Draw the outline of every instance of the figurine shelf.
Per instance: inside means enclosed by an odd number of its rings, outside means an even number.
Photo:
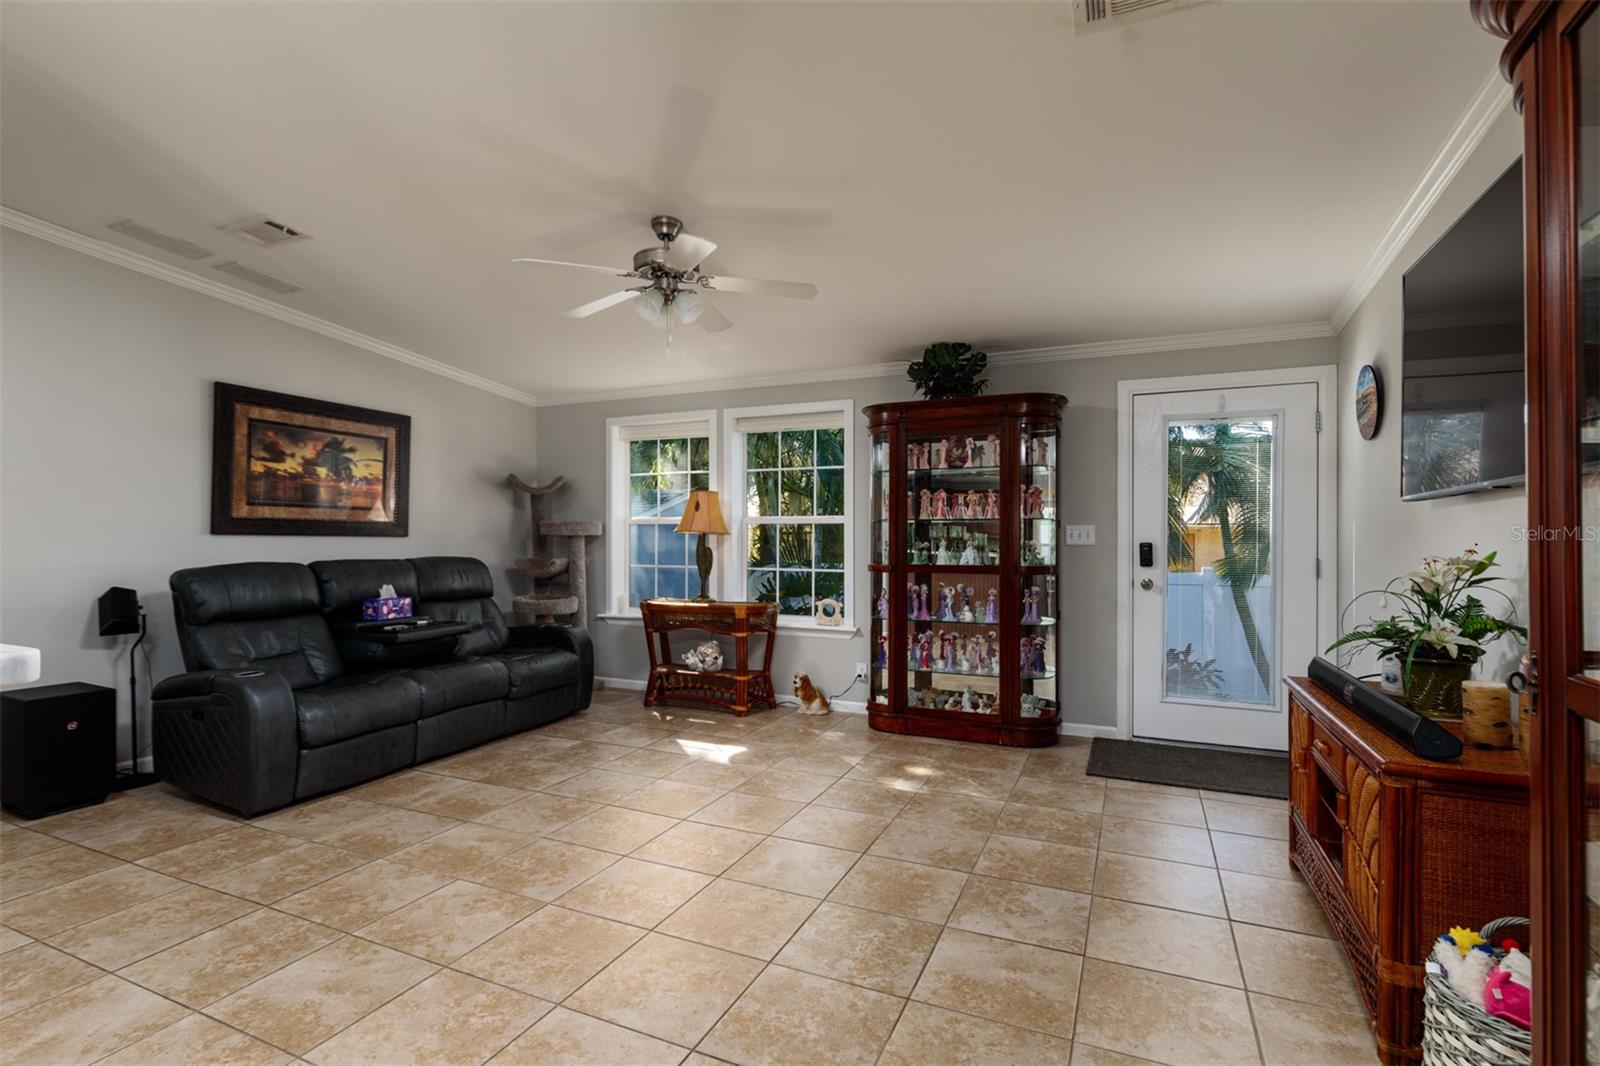
[[[1059,657],[1057,448],[1064,397],[1051,394],[1019,394],[879,405],[864,409],[871,438],[871,549],[869,566],[873,658],[868,721],[877,730],[1023,746],[1055,744],[1059,719],[1057,664]]]

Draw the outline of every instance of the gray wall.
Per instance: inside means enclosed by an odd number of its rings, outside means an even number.
[[[1061,519],[1064,523],[1096,525],[1096,545],[1061,548],[1064,721],[1107,726],[1115,724],[1116,496],[1116,393],[1119,380],[1335,363],[1335,339],[1325,339],[1036,364],[1002,369],[993,374],[990,392],[1053,391],[1069,397],[1063,425]],[[852,397],[858,405],[916,398],[908,382],[898,377],[551,406],[539,408],[540,478],[565,475],[574,482],[555,509],[565,518],[605,517],[605,422],[608,417]],[[854,664],[869,659],[865,634],[849,641],[784,632],[773,668],[782,692],[792,671],[805,670],[827,692],[837,692],[850,683]],[[642,681],[648,667],[640,626],[598,619],[592,624],[599,674]],[[609,529],[597,552],[590,577],[599,592],[591,597],[591,610],[603,610],[612,600],[606,585],[606,554],[617,542]],[[858,417],[855,453],[857,466],[855,515],[867,513],[866,433]],[[855,522],[857,571],[850,586],[859,603],[866,587],[862,578],[868,549],[866,523]],[[726,540],[714,545],[719,553],[731,550]],[[865,699],[859,686],[846,699]]]
[[[1504,172],[1522,152],[1521,118],[1508,108],[1455,176],[1396,259],[1340,333],[1338,391],[1340,417],[1339,496],[1341,566],[1339,570],[1340,605],[1348,604],[1354,593],[1377,587],[1415,567],[1424,555],[1449,555],[1476,544],[1481,551],[1498,551],[1506,587],[1526,622],[1527,550],[1516,532],[1527,520],[1526,492],[1519,488],[1415,502],[1400,501],[1402,276]],[[1355,378],[1366,362],[1378,367],[1384,384],[1383,419],[1377,438],[1365,442],[1354,428]],[[1521,646],[1505,639],[1494,644],[1477,669],[1479,677],[1503,677],[1521,653]],[[1378,607],[1371,597],[1348,615],[1346,630],[1366,620]],[[1365,652],[1353,661],[1362,672],[1376,670],[1375,657]]]
[[[503,602],[510,597],[505,568],[526,549],[527,505],[503,484],[508,472],[532,476],[536,454],[535,412],[528,407],[7,229],[0,240],[0,641],[41,647],[45,682],[77,680],[117,687],[125,722],[130,638],[99,638],[94,601],[111,584],[136,588],[150,617],[150,661],[156,678],[182,671],[174,630],[167,576],[180,567],[235,561],[454,554],[479,555],[496,570]],[[412,417],[410,537],[400,538],[211,536],[209,531],[212,382],[219,380],[405,413]],[[149,676],[140,662],[141,722],[147,733]]]

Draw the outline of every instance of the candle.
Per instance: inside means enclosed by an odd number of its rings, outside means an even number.
[[[1481,748],[1512,748],[1514,744],[1510,708],[1510,691],[1505,683],[1497,681],[1465,681],[1462,688],[1462,725],[1465,742]]]

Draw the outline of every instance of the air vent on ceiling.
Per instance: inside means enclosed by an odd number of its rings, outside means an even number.
[[[213,266],[217,271],[285,296],[303,290],[298,286],[235,261],[227,261]]]
[[[169,253],[190,260],[204,259],[214,254],[210,250],[188,241],[161,232],[130,219],[125,219],[107,226],[113,231],[135,240],[151,245]]]
[[[267,216],[259,216],[219,228],[259,245],[272,247],[298,240],[309,239],[310,234],[300,231]]]
[[[1072,0],[1075,29],[1080,32],[1127,24],[1134,21],[1182,8],[1216,1],[1212,0]]]

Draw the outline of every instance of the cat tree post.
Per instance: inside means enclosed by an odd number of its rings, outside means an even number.
[[[532,577],[534,587],[530,593],[513,598],[515,612],[533,615],[539,623],[563,620],[582,627],[587,621],[587,538],[603,535],[603,523],[598,521],[551,521],[544,518],[544,499],[564,486],[567,479],[559,476],[545,486],[530,485],[513,474],[508,476],[508,484],[529,496],[531,514],[530,557],[516,561],[517,570]],[[556,556],[545,553],[543,542],[545,536],[567,538],[566,556]],[[563,575],[567,576],[564,584],[551,581]]]

